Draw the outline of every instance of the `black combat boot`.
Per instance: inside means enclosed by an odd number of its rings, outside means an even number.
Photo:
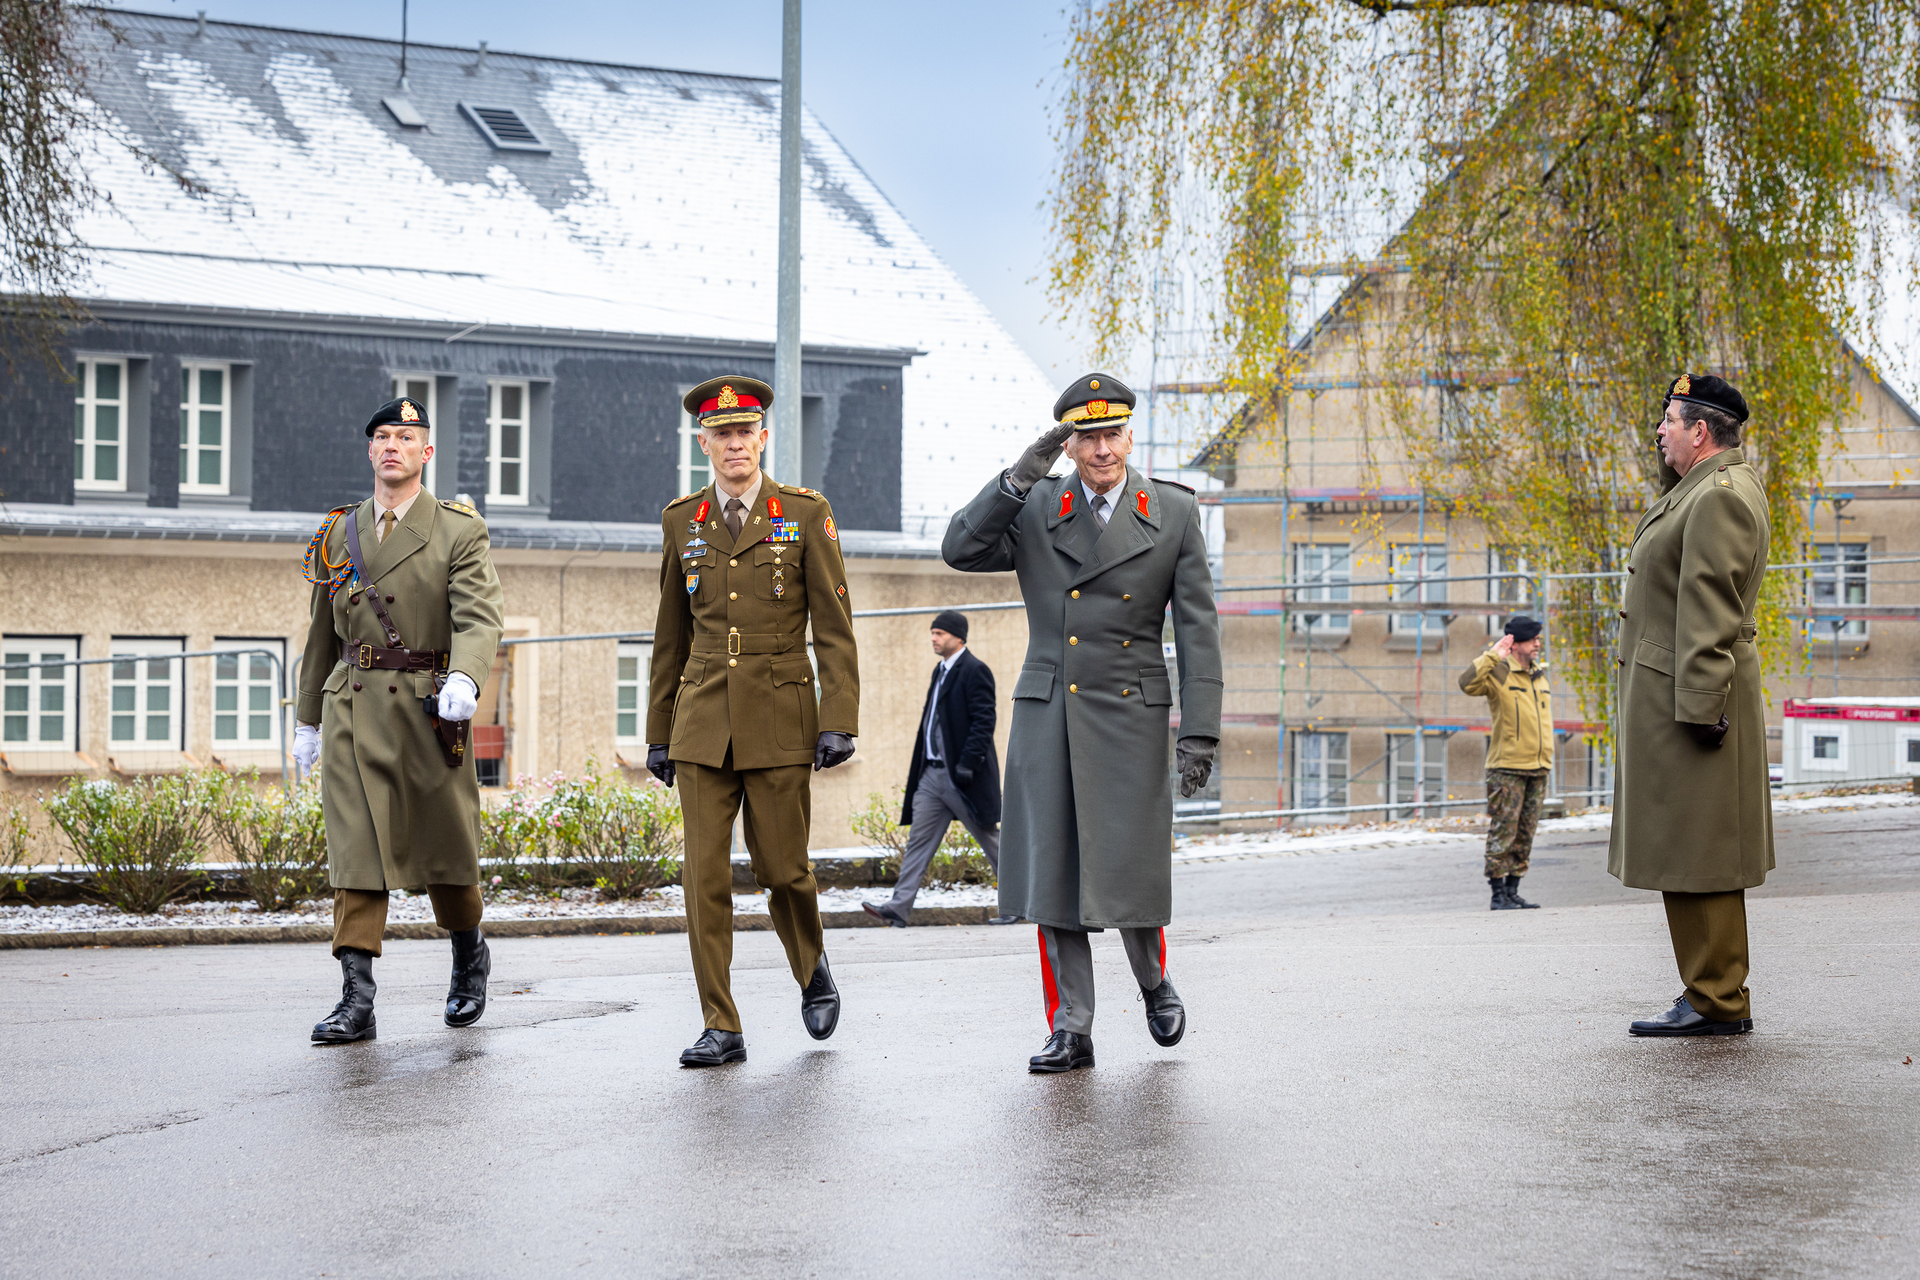
[[[1506,877],[1489,877],[1491,892],[1490,910],[1500,910],[1519,909],[1519,905],[1511,896]]]
[[[490,951],[478,926],[471,929],[452,932],[453,969],[444,1017],[445,1023],[450,1027],[466,1027],[478,1021],[483,1014],[486,1004],[488,978],[490,974]]]
[[[1178,1044],[1183,1037],[1186,1023],[1184,1005],[1170,980],[1164,977],[1158,987],[1151,991],[1143,991],[1148,1029],[1155,1042],[1163,1047],[1171,1047]]]
[[[342,948],[338,956],[343,974],[342,998],[330,1014],[313,1028],[310,1041],[317,1044],[339,1044],[376,1038],[374,1003],[376,987],[372,971],[373,954],[357,948]]]
[[[1505,891],[1510,902],[1515,908],[1530,909],[1538,909],[1539,905],[1525,900],[1518,895],[1517,888],[1521,876],[1509,874],[1505,879]]]
[[[823,953],[818,961],[814,975],[802,991],[802,1010],[803,1024],[809,1035],[816,1040],[823,1040],[830,1037],[836,1028],[841,1006],[840,997],[830,972],[826,958]]]
[[[1093,1047],[1090,1036],[1066,1031],[1057,1031],[1051,1035],[1040,1053],[1029,1059],[1029,1073],[1062,1073],[1083,1067],[1092,1068],[1095,1064]]]

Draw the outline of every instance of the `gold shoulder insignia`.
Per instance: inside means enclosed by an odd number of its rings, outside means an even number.
[[[666,506],[663,511],[669,510],[676,506],[698,497],[705,490],[702,490],[687,494],[675,499]]]
[[[444,508],[459,512],[470,516],[479,517],[480,513],[472,506],[454,500],[442,499],[439,504]]]
[[[809,488],[784,484],[780,486],[786,492],[824,499],[824,495]]]
[[[1194,488],[1178,481],[1158,476],[1151,477],[1157,483],[1164,484],[1193,494],[1197,492]]]

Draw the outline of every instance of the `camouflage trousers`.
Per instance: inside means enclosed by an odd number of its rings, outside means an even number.
[[[1485,873],[1488,878],[1525,875],[1529,868],[1531,849],[1546,791],[1549,771],[1489,769],[1484,773],[1490,823],[1486,842]]]

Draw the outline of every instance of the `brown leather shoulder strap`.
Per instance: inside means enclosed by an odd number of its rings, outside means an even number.
[[[357,509],[348,515],[346,527],[347,548],[355,577],[362,585],[378,619],[385,630],[389,648],[405,648],[402,639],[390,617],[377,587],[366,572],[357,526]]]

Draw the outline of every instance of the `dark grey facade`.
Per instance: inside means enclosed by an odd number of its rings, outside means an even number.
[[[520,333],[512,340],[380,332],[276,317],[277,325],[214,323],[157,315],[151,318],[105,316],[72,332],[64,350],[127,361],[126,494],[74,491],[75,388],[27,356],[17,356],[11,378],[0,375],[0,500],[29,503],[232,507],[263,511],[318,511],[365,496],[370,484],[362,427],[372,410],[390,397],[394,373],[431,373],[437,381],[439,415],[434,425],[439,497],[467,493],[483,507],[488,489],[488,379],[520,379],[530,383],[529,503],[499,512],[517,518],[646,524],[679,494],[681,389],[718,374],[737,372],[772,381],[772,351],[766,345],[592,340],[577,346]],[[902,371],[912,351],[809,350],[803,366],[806,476],[778,478],[822,490],[833,501],[838,522],[848,529],[899,530],[901,513]],[[227,498],[180,494],[180,367],[193,359],[231,365],[232,467]]]

